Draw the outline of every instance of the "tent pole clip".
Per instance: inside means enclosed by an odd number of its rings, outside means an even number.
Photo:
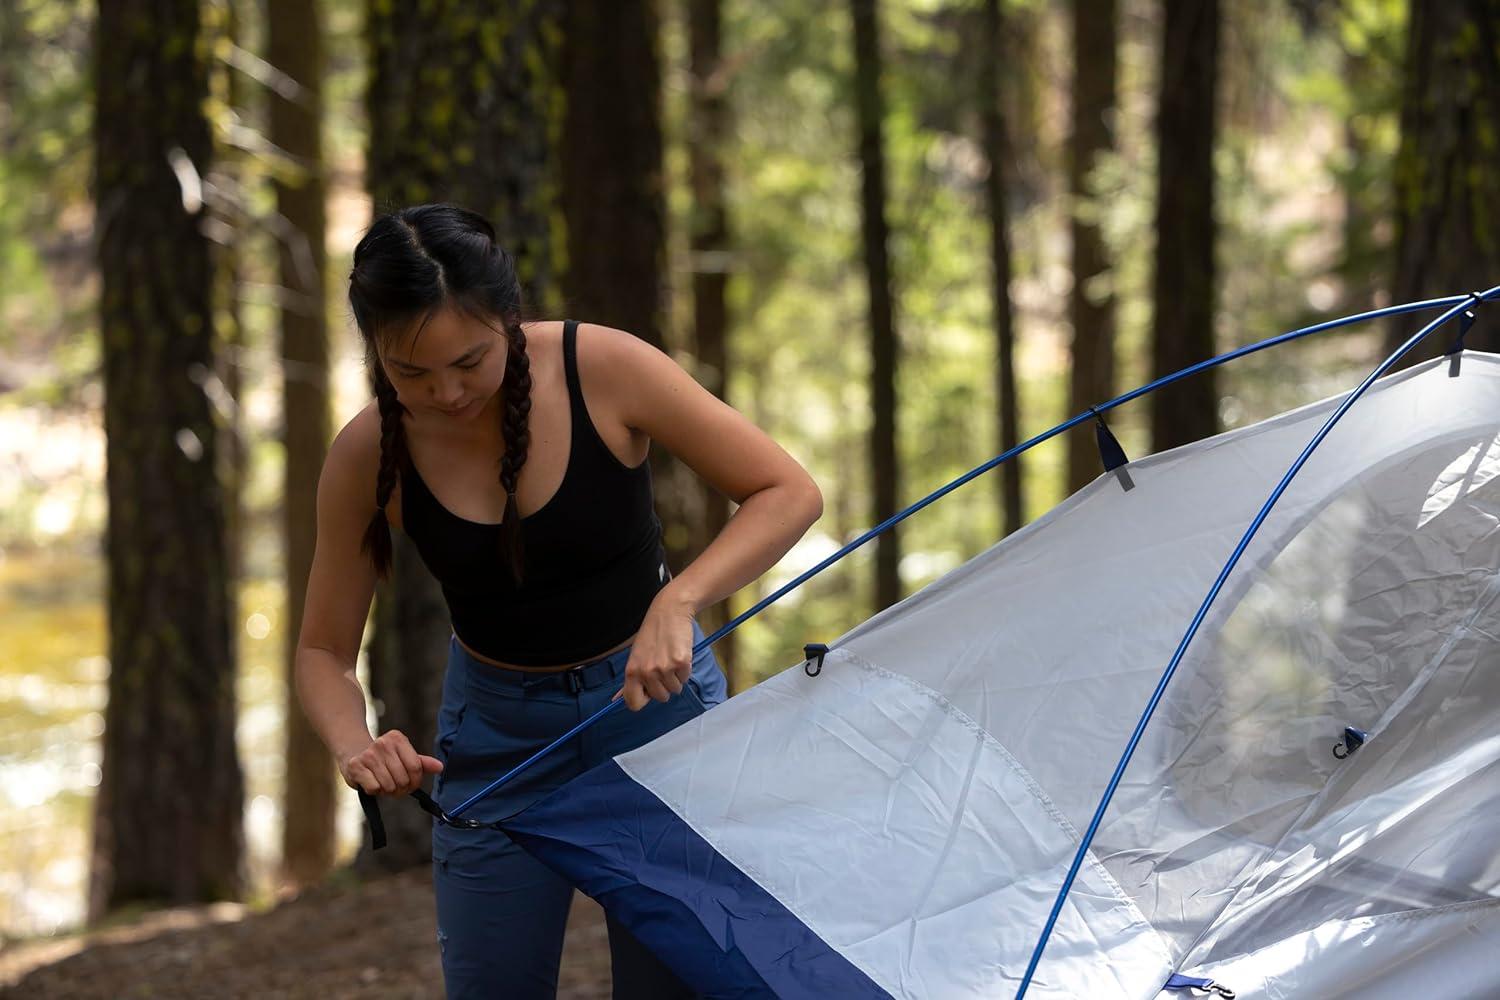
[[[1105,473],[1115,473],[1123,489],[1127,492],[1135,487],[1127,468],[1129,461],[1128,457],[1096,407],[1090,406],[1089,411],[1094,416],[1096,443]]]
[[[1332,752],[1335,758],[1342,760],[1351,756],[1362,747],[1369,738],[1369,734],[1354,727],[1346,727],[1343,741],[1334,745]]]
[[[808,677],[817,677],[821,672],[823,665],[824,658],[828,651],[828,645],[820,643],[811,643],[804,646],[804,654],[805,660],[804,669]]]
[[[1465,338],[1476,321],[1476,307],[1484,301],[1482,292],[1470,292],[1471,301],[1460,315],[1458,332],[1446,354],[1449,358],[1448,377],[1459,377],[1462,353],[1466,349]]]

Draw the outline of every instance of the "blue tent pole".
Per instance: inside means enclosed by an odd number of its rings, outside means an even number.
[[[1225,353],[1171,373],[1081,413],[977,466],[872,528],[739,615],[694,646],[693,657],[766,608],[891,527],[991,469],[1053,437],[1094,418],[1095,411],[1105,412],[1173,383],[1234,360],[1297,339],[1370,320],[1470,302],[1473,295],[1457,295],[1395,305],[1335,319],[1290,331]],[[455,818],[559,747],[624,705],[616,699],[498,778],[446,814]]]
[[[1162,675],[1138,722],[1114,771],[1077,850],[1032,954],[1015,999],[1023,1000],[1064,904],[1108,807],[1138,744],[1175,671],[1229,575],[1276,503],[1312,454],[1339,421],[1372,384],[1429,335],[1471,306],[1500,295],[1500,285],[1486,291],[1459,297],[1459,301],[1421,329],[1389,356],[1338,406],[1303,450],[1278,484],[1253,520],[1212,586]]]

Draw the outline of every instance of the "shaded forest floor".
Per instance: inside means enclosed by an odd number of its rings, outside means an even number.
[[[417,1000],[443,997],[430,871],[425,868],[359,882],[332,880],[262,913],[234,903],[153,911],[128,922],[68,938],[23,942],[0,950],[0,998],[120,998],[205,997],[228,998],[399,998]],[[591,900],[576,894],[565,945],[558,996],[567,1000],[593,1000],[610,996],[609,955],[603,913]]]

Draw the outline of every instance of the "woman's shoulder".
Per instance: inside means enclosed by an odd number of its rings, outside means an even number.
[[[329,449],[325,465],[334,464],[342,471],[367,468],[373,473],[378,469],[381,431],[381,418],[377,401],[372,398],[345,423],[335,435]]]
[[[600,380],[608,379],[612,371],[620,364],[629,364],[633,356],[643,350],[656,351],[648,341],[632,333],[603,324],[581,320],[573,320],[576,326],[575,341],[575,359],[580,372],[595,373]],[[536,348],[538,353],[560,360],[562,356],[565,325],[569,320],[540,320],[524,324],[529,349]]]
[[[372,399],[349,419],[335,435],[325,456],[319,490],[329,500],[363,524],[376,508],[375,486],[377,482],[381,459],[381,418],[377,402]]]
[[[663,351],[645,339],[630,332],[602,324],[580,321],[576,336],[576,363],[586,396],[593,389],[612,394],[628,394],[638,379],[651,376],[655,367],[664,363],[675,364]]]

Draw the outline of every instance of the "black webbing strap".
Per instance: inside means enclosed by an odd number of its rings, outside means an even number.
[[[490,828],[502,829],[504,820],[488,822],[462,817],[451,817],[424,790],[418,788],[409,793],[408,797],[415,801],[421,808],[440,822],[457,828],[472,829]],[[379,850],[386,845],[387,840],[380,809],[378,796],[371,795],[361,789],[357,794],[371,832],[372,849]]]

